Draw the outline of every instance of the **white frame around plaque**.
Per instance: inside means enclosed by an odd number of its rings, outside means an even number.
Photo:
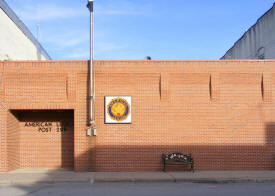
[[[108,124],[131,124],[132,122],[132,97],[130,96],[105,96],[105,123]],[[129,114],[128,114],[127,118],[121,121],[117,121],[111,118],[108,113],[108,105],[112,99],[116,99],[114,98],[120,98],[124,99],[128,102],[130,110]]]

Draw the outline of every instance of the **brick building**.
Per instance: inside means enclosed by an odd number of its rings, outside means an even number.
[[[95,109],[97,128],[97,136],[86,136],[86,129],[88,122],[88,61],[0,61],[0,171],[7,171],[24,168],[65,168],[77,171],[157,171],[162,169],[161,154],[171,152],[191,153],[195,161],[195,170],[228,170],[251,169],[266,170],[275,168],[275,95],[275,61],[233,61],[229,60],[205,61],[148,61],[95,61]],[[104,96],[132,96],[132,122],[125,124],[105,124]]]

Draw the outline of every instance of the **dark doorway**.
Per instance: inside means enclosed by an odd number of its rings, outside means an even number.
[[[60,168],[73,169],[74,167],[74,110],[11,110],[11,112],[16,118],[18,122],[19,145],[18,168],[43,168],[56,169]]]

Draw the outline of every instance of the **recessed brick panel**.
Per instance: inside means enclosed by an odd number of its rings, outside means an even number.
[[[32,103],[45,103],[49,102],[54,103],[61,103],[67,101],[67,92],[66,75],[62,74],[41,73],[37,74],[32,74],[26,73],[28,74],[7,74],[4,79],[11,82],[5,84],[5,96],[8,102],[14,102],[27,103],[31,94],[32,99]],[[68,96],[71,96],[71,93],[69,91]],[[68,84],[68,89],[70,86]]]

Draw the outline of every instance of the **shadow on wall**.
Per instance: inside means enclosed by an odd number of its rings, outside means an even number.
[[[275,123],[266,123],[266,145],[260,146],[191,146],[189,145],[162,146],[103,146],[97,147],[96,152],[97,154],[95,162],[96,164],[94,170],[97,171],[141,171],[160,171],[162,167],[161,153],[179,152],[192,153],[195,159],[195,176],[196,174],[196,170],[201,170],[205,169],[212,170],[223,170],[227,168],[227,170],[242,170],[240,169],[250,170],[267,169],[265,170],[275,169]],[[54,180],[58,181],[61,176],[62,181],[67,179],[70,183],[70,179],[77,178],[78,173],[57,169],[55,170],[51,170],[23,171],[18,173],[32,173],[33,179],[27,179],[25,181],[32,180],[32,182],[42,183]],[[30,192],[30,186],[26,185],[14,185],[12,186],[25,192]],[[76,162],[86,158],[91,152],[87,152],[76,158]],[[186,167],[171,167],[168,171],[179,170],[183,171],[189,168]],[[92,173],[87,173],[87,178],[91,177]]]
[[[95,167],[95,171],[161,171],[162,165],[161,154],[164,153],[168,154],[174,152],[191,153],[195,161],[195,170],[271,170],[275,169],[275,123],[267,123],[265,127],[265,144],[247,145],[242,144],[228,145],[227,144],[221,145],[183,145],[142,145],[138,146],[132,145],[108,146],[100,145],[96,145]],[[183,167],[179,168],[174,167],[170,169],[184,170],[187,169]],[[257,136],[253,136],[253,140],[257,140]],[[249,142],[253,144],[253,141]]]
[[[53,115],[52,111],[46,111],[37,113],[29,111],[13,111],[19,120],[20,131],[19,150],[18,163],[17,167],[11,169],[34,168],[58,168],[75,169],[75,171],[145,171],[161,171],[163,166],[161,157],[162,153],[170,153],[174,152],[191,153],[195,163],[195,170],[271,170],[275,169],[275,123],[266,123],[266,145],[171,145],[110,145],[106,146],[102,145],[98,145],[94,148],[91,147],[90,150],[74,158],[73,149],[73,129],[62,132],[41,133],[36,126],[26,127],[26,123],[40,123],[42,119],[48,119],[49,122],[53,122],[57,119],[62,119],[66,122],[69,122],[64,119],[73,119],[73,115],[72,111],[64,111]],[[177,170],[184,171],[189,167],[180,167],[170,166],[168,170]],[[10,156],[15,156],[11,152]],[[52,128],[56,131],[56,127]],[[11,151],[14,149],[11,147]]]
[[[272,158],[273,164],[273,170],[275,167],[275,123],[267,123],[266,126],[266,145],[268,148],[269,152],[272,156],[273,160]]]
[[[42,60],[42,57],[41,53],[37,47],[37,51],[36,49],[37,53],[37,60]]]

